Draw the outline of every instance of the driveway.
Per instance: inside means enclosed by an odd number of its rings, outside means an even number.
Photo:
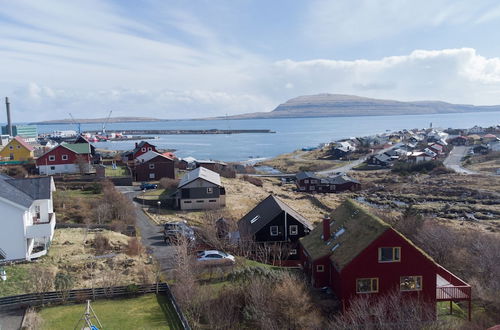
[[[173,246],[165,244],[163,238],[163,227],[154,223],[146,216],[142,210],[142,204],[133,201],[136,211],[136,227],[139,232],[142,239],[142,242],[150,254],[152,254],[159,263],[163,272],[174,269],[175,265],[176,248]],[[116,189],[132,200],[141,191],[134,190],[134,187],[126,186],[117,186]]]
[[[471,147],[465,146],[455,146],[450,152],[446,159],[442,163],[449,169],[461,174],[477,174],[479,173],[466,169],[461,166],[461,162],[470,148]]]
[[[19,310],[5,311],[1,311],[0,314],[0,329],[3,330],[16,330],[21,328],[21,325],[24,314],[24,309],[17,309]]]

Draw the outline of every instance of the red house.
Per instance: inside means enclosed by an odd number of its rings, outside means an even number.
[[[41,156],[36,161],[36,165],[41,175],[49,175],[67,173],[88,173],[92,168],[91,164],[92,162],[91,148],[89,143],[77,143],[71,144],[63,142],[50,150]]]
[[[300,239],[301,247],[300,251],[302,266],[315,288],[330,287],[341,302],[344,310],[349,307],[350,300],[363,295],[382,295],[396,290],[409,297],[419,298],[424,302],[434,304],[438,301],[459,301],[464,300],[469,302],[469,319],[470,317],[471,287],[466,283],[435,262],[432,258],[397,231],[354,201],[347,200],[333,212],[332,218],[325,218],[322,225],[317,227],[307,236]]]
[[[166,156],[153,151],[149,151],[137,157],[133,171],[135,175],[135,181],[142,181],[159,180],[165,177],[175,179],[174,159],[170,158]]]
[[[155,146],[151,144],[146,141],[141,141],[140,143],[136,143],[134,149],[130,151],[128,151],[122,154],[123,161],[125,162],[134,160],[138,157],[147,152],[150,151],[158,152]]]

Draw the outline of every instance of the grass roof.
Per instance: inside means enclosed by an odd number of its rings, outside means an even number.
[[[328,255],[336,268],[340,270],[344,267],[366,248],[383,233],[391,227],[379,218],[370,213],[366,208],[352,200],[348,199],[334,210],[331,216],[330,226],[331,238],[326,242],[322,239],[323,229],[322,225],[317,226],[309,235],[302,238],[301,242],[303,246],[312,259],[317,259]],[[336,237],[336,233],[343,228],[344,232]]]

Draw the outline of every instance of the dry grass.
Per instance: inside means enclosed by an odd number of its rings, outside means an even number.
[[[343,161],[328,160],[318,159],[322,156],[322,152],[317,150],[308,152],[300,151],[295,151],[288,154],[284,154],[268,160],[259,163],[259,165],[263,165],[273,167],[284,173],[296,173],[302,171],[319,171],[338,167],[343,165]]]

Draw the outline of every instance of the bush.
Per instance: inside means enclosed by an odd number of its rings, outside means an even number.
[[[259,178],[246,175],[243,175],[242,179],[256,186],[261,187],[263,186],[263,181]]]
[[[430,161],[424,161],[415,163],[401,162],[402,161],[396,162],[392,168],[392,172],[397,173],[403,175],[414,173],[427,173],[437,168],[442,168],[444,167],[441,161],[432,160]]]
[[[94,239],[93,242],[93,246],[96,252],[96,254],[102,254],[111,248],[108,238],[101,234],[97,234]]]
[[[141,254],[143,248],[139,239],[140,238],[134,237],[130,237],[127,244],[126,254],[130,256],[136,256]]]
[[[221,176],[227,178],[236,178],[236,171],[233,166],[229,166],[229,165],[225,167],[224,167],[219,171]]]
[[[161,178],[159,182],[159,186],[164,189],[168,190],[172,190],[177,188],[179,181],[179,180],[174,179],[164,177],[166,178]]]

